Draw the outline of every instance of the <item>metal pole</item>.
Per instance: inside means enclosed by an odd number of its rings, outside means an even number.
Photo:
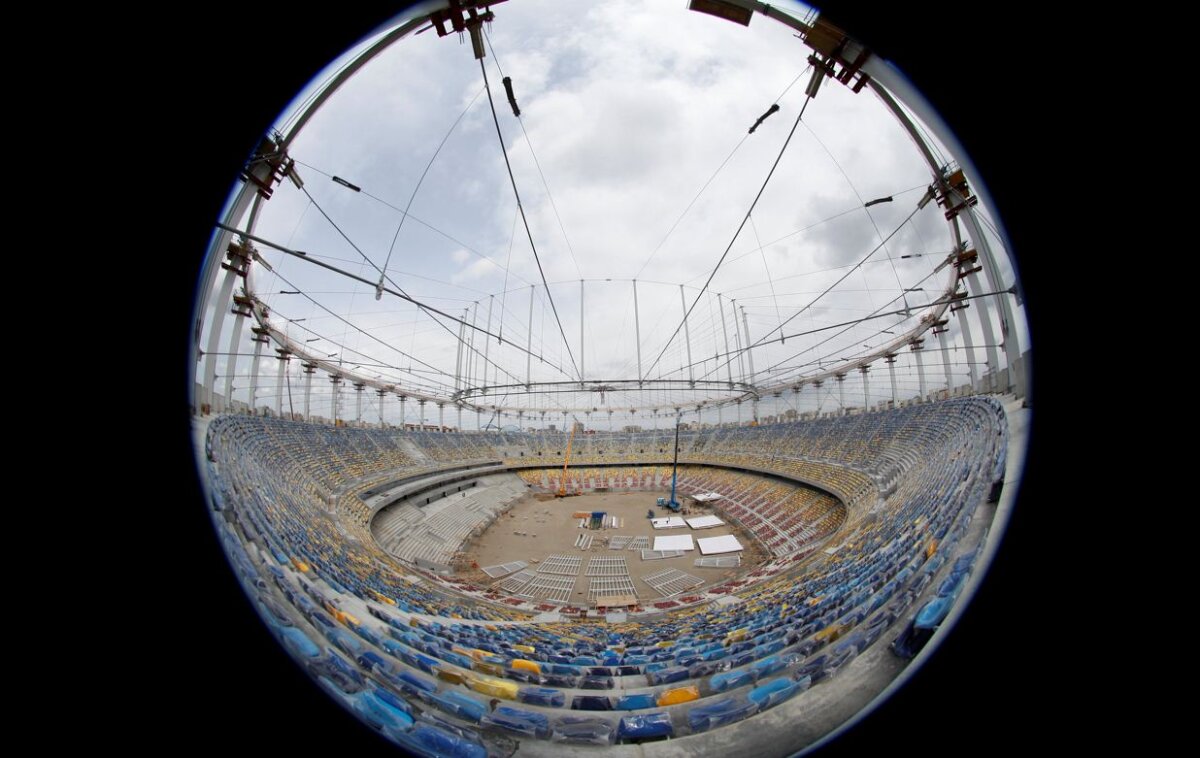
[[[528,390],[531,386],[531,369],[532,347],[532,320],[535,290],[536,284],[530,284],[529,308],[528,323],[527,358],[527,379],[526,386]]]
[[[489,363],[489,356],[490,340],[485,339],[484,361],[483,368],[483,379],[482,386],[486,389]],[[492,311],[494,303],[494,295],[489,295],[489,302],[486,331],[490,334],[491,328]]]
[[[669,505],[674,509],[678,508],[678,504],[675,497],[676,491],[677,473],[677,469],[679,446],[679,438],[680,416],[677,408],[674,444],[673,459],[672,484]]]
[[[727,357],[730,353],[726,319],[720,292],[718,294],[718,309],[721,315],[722,329],[724,340],[725,350]],[[727,360],[726,365],[729,383],[731,387],[733,386],[732,372],[732,360]]]
[[[749,333],[747,314],[743,305],[741,308],[745,338],[745,344],[747,348],[745,352],[749,370],[749,383],[753,385],[756,381],[756,377],[753,365],[752,349],[749,348],[752,345],[750,331]]]
[[[688,369],[689,379],[694,385],[694,369],[692,365],[692,358],[690,340],[690,329],[687,322],[687,307],[685,297],[683,284],[680,284],[681,305],[684,316],[683,323],[684,321],[685,340],[687,351]]]
[[[463,309],[463,319],[460,325],[458,336],[457,352],[455,376],[455,389],[458,390],[462,389],[461,378],[461,373],[463,353],[465,318],[467,309]]]
[[[635,315],[635,341],[637,353],[637,358],[639,385],[643,378],[642,371],[642,364],[640,348],[640,325],[638,299],[636,283],[636,278],[633,281],[633,295]]]
[[[474,341],[476,334],[476,322],[478,306],[478,300],[473,305],[471,312],[471,327],[467,338],[466,361],[464,372],[464,388],[470,388],[473,383],[474,371],[477,366],[477,362],[475,358]]]
[[[584,326],[585,322],[584,309],[584,280],[580,279],[581,294],[580,311],[581,315],[580,332],[580,379],[582,384],[585,375],[584,368]]]
[[[739,366],[739,378],[744,382],[746,378],[745,357],[745,352],[742,348],[741,328],[738,323],[736,299],[731,298],[730,301],[735,330],[735,344]],[[740,422],[740,407],[739,409],[739,424]]]
[[[747,346],[746,354],[750,375],[750,383],[756,386],[756,375],[754,369],[752,350],[748,348],[752,345],[748,324],[748,321],[744,305],[741,309],[745,334],[745,343]],[[758,400],[756,395],[752,400],[752,420],[758,422]]]

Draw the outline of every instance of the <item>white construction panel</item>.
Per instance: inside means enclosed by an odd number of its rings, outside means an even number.
[[[709,502],[722,499],[722,495],[715,492],[711,492],[709,493],[701,493],[693,495],[692,497],[699,502]]]
[[[682,517],[672,516],[673,517],[658,518],[652,519],[652,525],[654,529],[663,529],[684,528],[687,524]]]
[[[718,517],[710,515],[693,518],[685,520],[690,528],[694,529],[705,529],[723,525],[725,522]]]
[[[517,561],[499,565],[486,567],[482,569],[489,576],[493,578],[497,578],[524,568],[528,566],[528,563],[524,561]]]
[[[655,537],[653,550],[660,551],[674,550],[683,551],[689,551],[695,549],[692,536],[689,534],[671,536]],[[736,549],[741,549],[740,546]]]
[[[698,544],[700,551],[705,555],[735,552],[745,550],[734,535],[723,535],[718,537],[699,539]]]

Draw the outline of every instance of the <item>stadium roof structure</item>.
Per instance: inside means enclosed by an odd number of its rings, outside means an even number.
[[[924,634],[950,627],[991,558],[1008,512],[958,542],[976,505],[996,503],[1004,480],[1008,407],[983,392],[1025,397],[1030,343],[1012,245],[978,170],[940,116],[897,69],[811,7],[746,0],[562,3],[545,0],[445,0],[420,4],[374,30],[322,71],[274,121],[245,163],[212,230],[191,324],[192,410],[203,479],[222,542],[239,577],[299,576],[296,608],[335,617],[317,633],[345,652],[389,623],[412,685],[444,663],[495,677],[498,663],[440,645],[461,633],[486,646],[485,628],[535,652],[517,630],[567,621],[531,591],[498,610],[455,576],[432,577],[426,564],[363,575],[362,554],[375,560],[371,521],[391,502],[435,483],[501,472],[553,467],[664,465],[669,436],[642,432],[674,424],[676,463],[760,477],[740,493],[779,482],[831,492],[809,511],[717,493],[718,523],[759,523],[773,543],[771,604],[742,591],[756,567],[710,596],[689,573],[663,569],[654,607],[638,607],[629,577],[604,577],[627,611],[610,620],[631,636],[670,627],[684,603],[724,620],[743,614],[827,614],[808,585],[780,588],[821,560],[850,573],[864,554],[903,572],[880,588],[868,570],[844,585],[850,616],[822,629],[721,629],[721,645],[740,661],[720,685],[755,693],[752,710],[728,711],[708,658],[693,671],[639,663],[639,708],[683,706],[691,680],[706,682],[702,702],[670,712],[689,738],[760,709],[756,722],[732,725],[766,751],[789,747],[774,738],[794,728],[796,709],[772,708],[869,647],[874,667],[920,592],[937,593]],[[441,680],[419,696],[487,731],[534,729],[529,754],[559,754],[542,727],[479,704],[464,688],[546,708],[568,708],[510,680]],[[337,695],[340,652],[317,649],[302,630],[271,629],[292,656],[323,657],[320,685],[367,717],[414,724],[374,690]],[[505,559],[482,569],[488,576],[571,597],[575,584]],[[655,547],[682,541],[702,555],[765,545],[757,531],[745,537],[656,536]],[[655,753],[655,724],[620,714],[617,751]],[[859,415],[886,428],[861,447],[878,458],[852,461]],[[832,713],[803,736],[806,750],[851,722]],[[780,427],[785,420],[830,441],[821,458]],[[435,719],[384,733],[399,745],[447,726]],[[856,714],[887,698],[905,665],[893,662],[873,702],[855,701]],[[694,560],[697,569],[741,568],[748,555]],[[622,488],[623,475],[573,483],[576,490]],[[891,523],[887,517],[914,503],[931,510]],[[828,662],[806,646],[824,633]],[[858,531],[838,532],[848,510]],[[698,478],[692,495],[720,486]],[[552,713],[557,730],[576,716]],[[586,706],[605,696],[575,693]]]
[[[252,407],[334,421],[449,425],[463,430],[583,422],[587,428],[656,427],[666,415],[699,425],[767,421],[848,408],[869,408],[935,392],[1024,390],[1026,329],[1010,247],[974,166],[940,118],[901,74],[810,8],[742,1],[693,4],[690,12],[669,4],[559,4],[504,0],[425,4],[375,31],[320,74],[281,116],[251,156],[213,232],[199,291],[193,340],[195,406],[217,410]]]

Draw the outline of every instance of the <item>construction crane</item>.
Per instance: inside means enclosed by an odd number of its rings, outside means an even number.
[[[676,499],[677,470],[678,464],[679,440],[679,420],[677,417],[675,431],[671,491],[670,499],[659,497],[656,502],[658,506],[668,508],[675,513],[681,511],[681,505]]]
[[[579,421],[573,415],[572,417],[575,421],[572,426],[567,445],[562,476],[560,480],[560,486],[558,490],[554,497],[558,498],[581,495],[578,491],[567,493],[565,487],[573,439]]]

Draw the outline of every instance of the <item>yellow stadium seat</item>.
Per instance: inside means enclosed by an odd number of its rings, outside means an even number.
[[[838,624],[834,624],[816,633],[813,638],[817,641],[826,641],[831,642],[836,640],[844,634],[847,628],[846,625]]]
[[[514,659],[511,663],[512,668],[520,670],[530,671],[536,674],[541,674],[540,667],[536,662],[523,659]]]
[[[467,677],[460,673],[461,672],[445,669],[438,669],[437,674],[438,678],[452,684],[462,684],[467,683]]]
[[[467,680],[467,685],[472,689],[486,695],[508,699],[515,700],[519,689],[517,684],[497,679],[483,678],[474,678]]]
[[[698,686],[692,685],[689,686],[676,688],[667,690],[661,693],[657,700],[657,706],[666,706],[689,702],[700,698]]]

